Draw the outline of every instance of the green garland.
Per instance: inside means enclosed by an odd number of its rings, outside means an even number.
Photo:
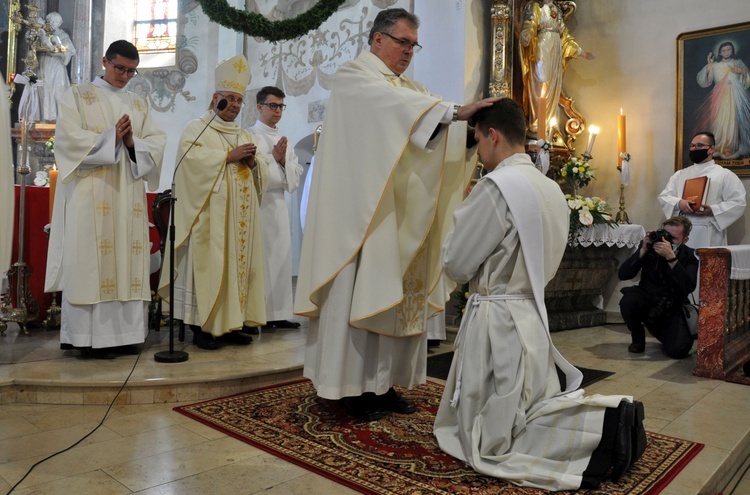
[[[261,38],[273,42],[297,38],[318,27],[332,15],[347,0],[320,0],[307,11],[294,18],[277,21],[270,21],[261,14],[240,10],[230,6],[226,0],[197,0],[209,19],[225,27],[249,36]]]

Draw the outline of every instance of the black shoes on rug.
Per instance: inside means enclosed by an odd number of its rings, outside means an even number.
[[[339,404],[349,416],[366,421],[376,421],[380,419],[390,412],[401,414],[413,414],[416,410],[415,405],[396,392],[394,388],[390,388],[386,394],[377,395],[372,392],[367,392],[359,396],[353,397],[345,397],[339,400]]]
[[[618,482],[623,475],[644,453],[647,443],[647,439],[643,422],[645,415],[643,404],[639,401],[628,402],[623,400],[618,407],[619,418],[612,457],[612,470],[610,476],[614,482]]]

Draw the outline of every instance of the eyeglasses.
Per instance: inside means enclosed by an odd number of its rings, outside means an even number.
[[[693,144],[691,143],[689,146],[689,150],[698,150],[707,149],[711,147],[713,145],[701,143]]]
[[[400,38],[397,38],[385,32],[380,33],[389,37],[399,44],[403,50],[407,50],[412,49],[414,53],[418,53],[423,47],[417,43],[413,43],[408,40]]]
[[[114,70],[118,75],[122,75],[127,74],[128,77],[133,77],[138,74],[138,70],[125,67],[121,65],[112,63],[112,59],[108,59]]]
[[[239,104],[240,106],[244,105],[244,99],[241,97],[236,97],[233,95],[229,94],[229,95],[219,92],[216,93],[219,94],[230,103],[233,104]]]
[[[264,105],[269,107],[272,111],[276,111],[279,110],[283,111],[285,110],[287,106],[286,104],[268,103],[263,103],[260,105]]]

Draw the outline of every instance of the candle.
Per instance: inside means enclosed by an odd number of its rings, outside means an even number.
[[[596,137],[600,130],[598,127],[599,126],[591,125],[589,127],[589,140],[587,146],[585,154],[590,156],[594,143]]]
[[[618,144],[618,154],[616,162],[619,169],[621,165],[621,155],[627,152],[626,141],[626,118],[623,112],[623,110],[621,107],[617,122]]]
[[[538,98],[536,111],[537,113],[537,139],[543,139],[546,134],[546,97],[543,96]]]
[[[49,173],[49,185],[50,189],[49,194],[49,219],[51,224],[53,211],[55,194],[56,190],[56,185],[58,176],[58,172],[57,168],[54,163]]]

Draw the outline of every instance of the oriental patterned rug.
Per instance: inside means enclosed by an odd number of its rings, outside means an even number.
[[[498,495],[516,494],[541,495],[545,491],[518,487],[498,479],[479,475],[465,464],[445,454],[440,450],[432,433],[432,426],[442,392],[442,385],[430,382],[415,389],[401,391],[419,407],[413,415],[391,414],[376,422],[363,422],[350,419],[339,407],[337,402],[318,398],[311,383],[304,380],[256,390],[227,397],[174,408],[179,412],[232,436],[362,493],[373,495],[432,494],[455,494]],[[649,432],[649,443],[645,454],[617,485],[609,481],[596,490],[575,492],[595,494],[657,494],[681,471],[702,448],[701,444]]]

